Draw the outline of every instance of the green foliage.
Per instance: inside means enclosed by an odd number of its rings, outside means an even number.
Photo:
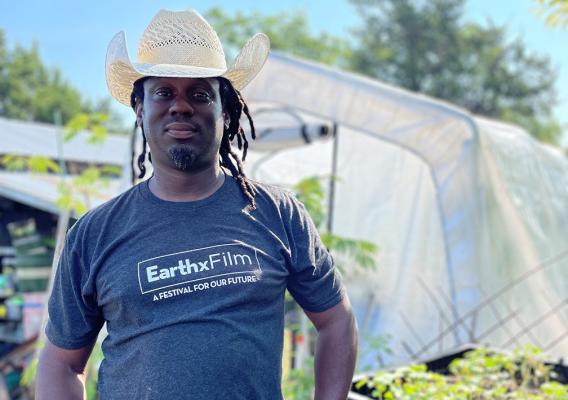
[[[314,360],[313,356],[308,356],[305,361],[305,367],[302,369],[292,369],[285,378],[282,387],[283,395],[286,400],[311,400],[313,397],[313,392],[315,383],[314,374]]]
[[[39,359],[37,358],[33,358],[30,363],[26,366],[22,374],[20,381],[20,385],[25,386],[30,386],[35,380],[36,374],[37,376],[37,371]]]
[[[293,189],[298,199],[304,204],[316,227],[321,231],[324,225],[326,217],[326,211],[324,203],[325,197],[324,191],[319,177],[309,177],[303,179],[294,185]]]
[[[90,207],[89,200],[110,184],[110,177],[120,176],[122,171],[119,167],[106,165],[101,167],[91,166],[83,170],[79,175],[72,177],[64,177],[59,183],[58,188],[60,195],[56,201],[57,207],[73,211],[80,215],[84,214]],[[109,118],[104,114],[88,114],[80,113],[70,120],[66,126],[64,140],[68,141],[73,139],[78,133],[84,131],[88,132],[87,142],[91,144],[103,143],[107,136],[107,131],[104,124]],[[0,159],[0,163],[9,171],[19,171],[26,170],[35,173],[61,172],[59,165],[52,160],[44,156],[32,156],[28,157],[11,155],[5,155]]]
[[[67,176],[62,178],[58,185],[59,196],[56,203],[59,208],[73,211],[79,215],[84,214],[90,207],[89,200],[99,193],[101,189],[108,187],[111,177],[119,177],[122,172],[119,167],[106,165],[101,167],[91,166],[83,170],[79,175],[71,177]],[[104,125],[108,118],[106,114],[88,114],[80,113],[70,120],[65,128],[64,141],[72,140],[79,132],[85,131],[88,133],[87,142],[91,144],[103,143],[107,136],[107,131]],[[36,173],[61,172],[59,165],[52,160],[44,156],[26,156],[5,155],[0,160],[0,164],[10,171],[29,171]]]
[[[27,170],[38,173],[46,173],[50,172],[59,173],[60,169],[59,165],[52,160],[44,156],[35,155],[30,157],[12,155],[8,154],[3,156],[0,160],[0,164],[10,171],[23,171]]]
[[[86,131],[89,135],[87,138],[87,143],[94,144],[105,142],[107,135],[107,130],[104,123],[108,121],[108,115],[100,113],[91,114],[83,113],[79,113],[70,120],[66,125],[64,140],[67,141],[72,140],[80,131]]]
[[[358,267],[371,270],[377,267],[375,259],[378,248],[374,243],[368,241],[346,238],[326,231],[325,224],[327,211],[325,205],[325,196],[323,188],[321,184],[321,179],[317,177],[308,177],[297,183],[294,187],[294,191],[299,199],[305,206],[320,234],[323,243],[329,250],[347,257],[349,262],[353,264],[348,270],[339,262],[335,262],[339,271],[344,274],[349,272]]]
[[[87,168],[75,177],[61,181],[58,187],[60,195],[56,202],[59,208],[75,211],[79,215],[85,214],[92,205],[88,202],[92,197],[97,195],[103,188],[108,187],[110,181],[109,174],[119,176],[121,171],[120,168],[107,166],[102,168],[96,167],[91,167]]]
[[[57,205],[61,208],[75,211],[78,215],[82,215],[90,208],[89,199],[97,195],[98,192],[109,185],[109,177],[114,176],[120,176],[122,170],[118,167],[112,166],[101,166],[103,167],[90,166],[84,170],[77,176],[70,178],[61,181],[59,186],[60,196],[57,200]],[[79,113],[66,124],[64,141],[72,140],[79,132],[85,131],[88,133],[87,142],[91,144],[95,144],[105,142],[107,135],[107,130],[104,124],[108,120],[108,116],[102,113],[90,114]]]
[[[82,96],[79,91],[66,81],[59,69],[46,67],[40,57],[38,44],[34,43],[29,50],[17,44],[12,51],[7,50],[4,32],[0,29],[0,116],[15,119],[54,123],[56,113],[61,116],[61,123],[65,124],[75,116],[81,113],[110,115],[111,117],[107,127],[118,133],[126,132],[121,117],[113,111],[109,99],[93,103]]]
[[[568,386],[550,380],[553,376],[552,369],[543,362],[541,351],[534,347],[528,346],[509,355],[494,352],[484,348],[480,348],[468,353],[461,359],[454,360],[450,365],[450,375],[446,376],[427,371],[426,365],[415,365],[399,368],[391,372],[381,372],[372,377],[363,379],[355,386],[360,389],[366,386],[372,390],[372,395],[377,399],[423,400],[432,399],[479,400],[504,399],[555,400],[568,399]]]
[[[98,370],[102,361],[103,361],[104,357],[101,346],[101,344],[97,341],[94,346],[88,361],[86,369],[87,379],[85,385],[87,400],[97,400],[98,398],[97,390],[98,376]]]
[[[549,26],[556,27],[568,27],[568,0],[536,0],[539,5],[539,9],[537,11],[544,17],[546,22]]]
[[[479,115],[505,120],[519,124],[539,139],[556,144],[561,136],[561,129],[552,116],[552,108],[556,102],[555,83],[557,74],[547,57],[536,55],[529,51],[521,40],[508,41],[505,28],[496,26],[483,27],[477,24],[462,22],[464,0],[436,0],[425,2],[418,2],[410,0],[351,0],[358,10],[364,24],[355,31],[358,43],[350,61],[352,69],[381,80],[438,98],[447,100]]]
[[[253,12],[245,14],[239,12],[229,15],[219,8],[212,8],[205,16],[216,28],[233,57],[252,34],[259,31],[267,33],[271,39],[272,48],[292,55],[342,67],[418,92],[449,101],[477,114],[518,124],[538,139],[549,143],[558,144],[563,129],[553,117],[552,110],[556,102],[555,85],[557,74],[548,58],[531,53],[521,40],[508,41],[506,28],[492,25],[486,27],[462,21],[464,0],[436,0],[421,2],[410,0],[351,0],[361,16],[362,24],[354,30],[353,46],[346,40],[324,34],[315,35],[310,32],[307,17],[300,13],[281,13],[268,16]],[[551,10],[552,18],[558,20],[562,14],[565,18],[566,0],[536,0]]]
[[[272,49],[282,51],[303,58],[314,60],[328,64],[342,65],[349,56],[350,48],[346,41],[325,33],[315,35],[310,31],[309,22],[305,14],[298,12],[285,12],[267,16],[254,11],[246,14],[239,12],[227,14],[221,8],[217,7],[209,10],[204,16],[215,28],[232,58],[236,53],[252,35],[258,32],[264,32],[270,37]]]
[[[383,356],[392,355],[393,352],[390,346],[390,341],[392,340],[392,336],[388,334],[383,335],[365,335],[365,340],[360,343],[358,351],[358,358],[357,356],[358,364],[356,370],[361,371],[367,371],[373,368],[375,364],[374,363],[370,365],[361,364],[363,359],[368,355],[372,355],[374,359],[378,364],[380,366],[384,366]]]
[[[35,381],[36,373],[37,375],[38,361],[39,361],[37,357],[34,357],[31,361],[25,368],[23,372],[19,383],[23,386],[29,386]],[[44,347],[45,343],[39,341],[34,344],[34,349],[37,351],[41,350]]]
[[[559,143],[562,133],[563,127],[559,122],[549,115],[544,115],[540,118],[535,118],[532,116],[509,110],[504,110],[501,119],[508,122],[515,124],[524,128],[535,137],[545,143],[556,145]]]
[[[297,183],[293,188],[297,197],[305,206],[321,236],[323,242],[332,253],[341,254],[349,260],[351,266],[347,269],[336,261],[336,266],[341,273],[348,274],[358,268],[373,269],[377,268],[375,257],[378,250],[377,246],[370,242],[345,238],[326,231],[325,224],[327,216],[327,211],[325,205],[325,194],[319,177],[308,177]],[[309,400],[313,398],[313,389],[315,384],[314,373],[314,356],[308,356],[305,360],[304,367],[291,370],[284,378],[282,386],[284,397],[289,400]],[[300,328],[296,325],[289,324],[287,328],[295,331]],[[294,302],[294,308],[298,309]]]
[[[97,341],[94,346],[85,370],[87,378],[85,385],[87,400],[96,400],[98,397],[97,393],[98,369],[104,357],[102,351],[101,344]],[[24,387],[31,387],[35,381],[37,373],[39,359],[35,356],[25,368],[20,380],[20,385]],[[35,345],[35,349],[42,349],[46,343],[38,341]]]
[[[18,45],[10,53],[6,48],[3,32],[0,32],[0,115],[10,118],[52,122],[56,110],[62,113],[62,121],[67,121],[75,114],[81,111],[81,99],[78,91],[63,80],[59,70],[46,68],[40,58],[37,43],[28,50]]]

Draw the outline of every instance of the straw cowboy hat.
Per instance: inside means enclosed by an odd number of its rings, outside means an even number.
[[[161,9],[154,17],[144,32],[139,42],[136,62],[131,63],[127,50],[125,34],[121,31],[113,37],[108,47],[106,59],[106,81],[110,93],[117,101],[129,106],[134,81],[147,76],[192,78],[223,77],[229,80],[237,90],[241,90],[257,75],[267,58],[270,46],[268,37],[261,33],[254,35],[244,46],[231,68],[227,68],[223,48],[216,32],[200,14],[193,10],[177,12]]]

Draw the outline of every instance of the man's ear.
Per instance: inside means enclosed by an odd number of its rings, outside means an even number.
[[[142,117],[143,109],[142,105],[143,105],[140,99],[136,99],[135,107],[136,121],[138,127],[142,127]]]

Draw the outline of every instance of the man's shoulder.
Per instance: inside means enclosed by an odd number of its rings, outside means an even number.
[[[298,217],[302,219],[308,214],[305,207],[297,197],[295,193],[291,189],[284,187],[271,184],[263,183],[252,181],[253,185],[256,190],[256,196],[257,212],[261,213],[267,216],[270,215],[271,211],[275,211],[282,221],[290,221]]]
[[[277,201],[281,201],[287,199],[291,196],[293,197],[294,193],[289,189],[282,186],[255,181],[251,179],[251,182],[257,191],[259,193],[263,196],[267,196]]]
[[[286,208],[293,207],[298,201],[294,192],[288,188],[271,184],[263,183],[255,181],[251,181],[256,191],[256,201],[259,206],[265,205],[261,203],[269,203],[279,208]]]

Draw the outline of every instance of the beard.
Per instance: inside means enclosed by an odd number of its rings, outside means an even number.
[[[197,156],[193,150],[189,145],[184,144],[180,144],[171,147],[168,151],[170,157],[174,163],[177,169],[184,171],[191,171],[197,167],[196,162]]]

